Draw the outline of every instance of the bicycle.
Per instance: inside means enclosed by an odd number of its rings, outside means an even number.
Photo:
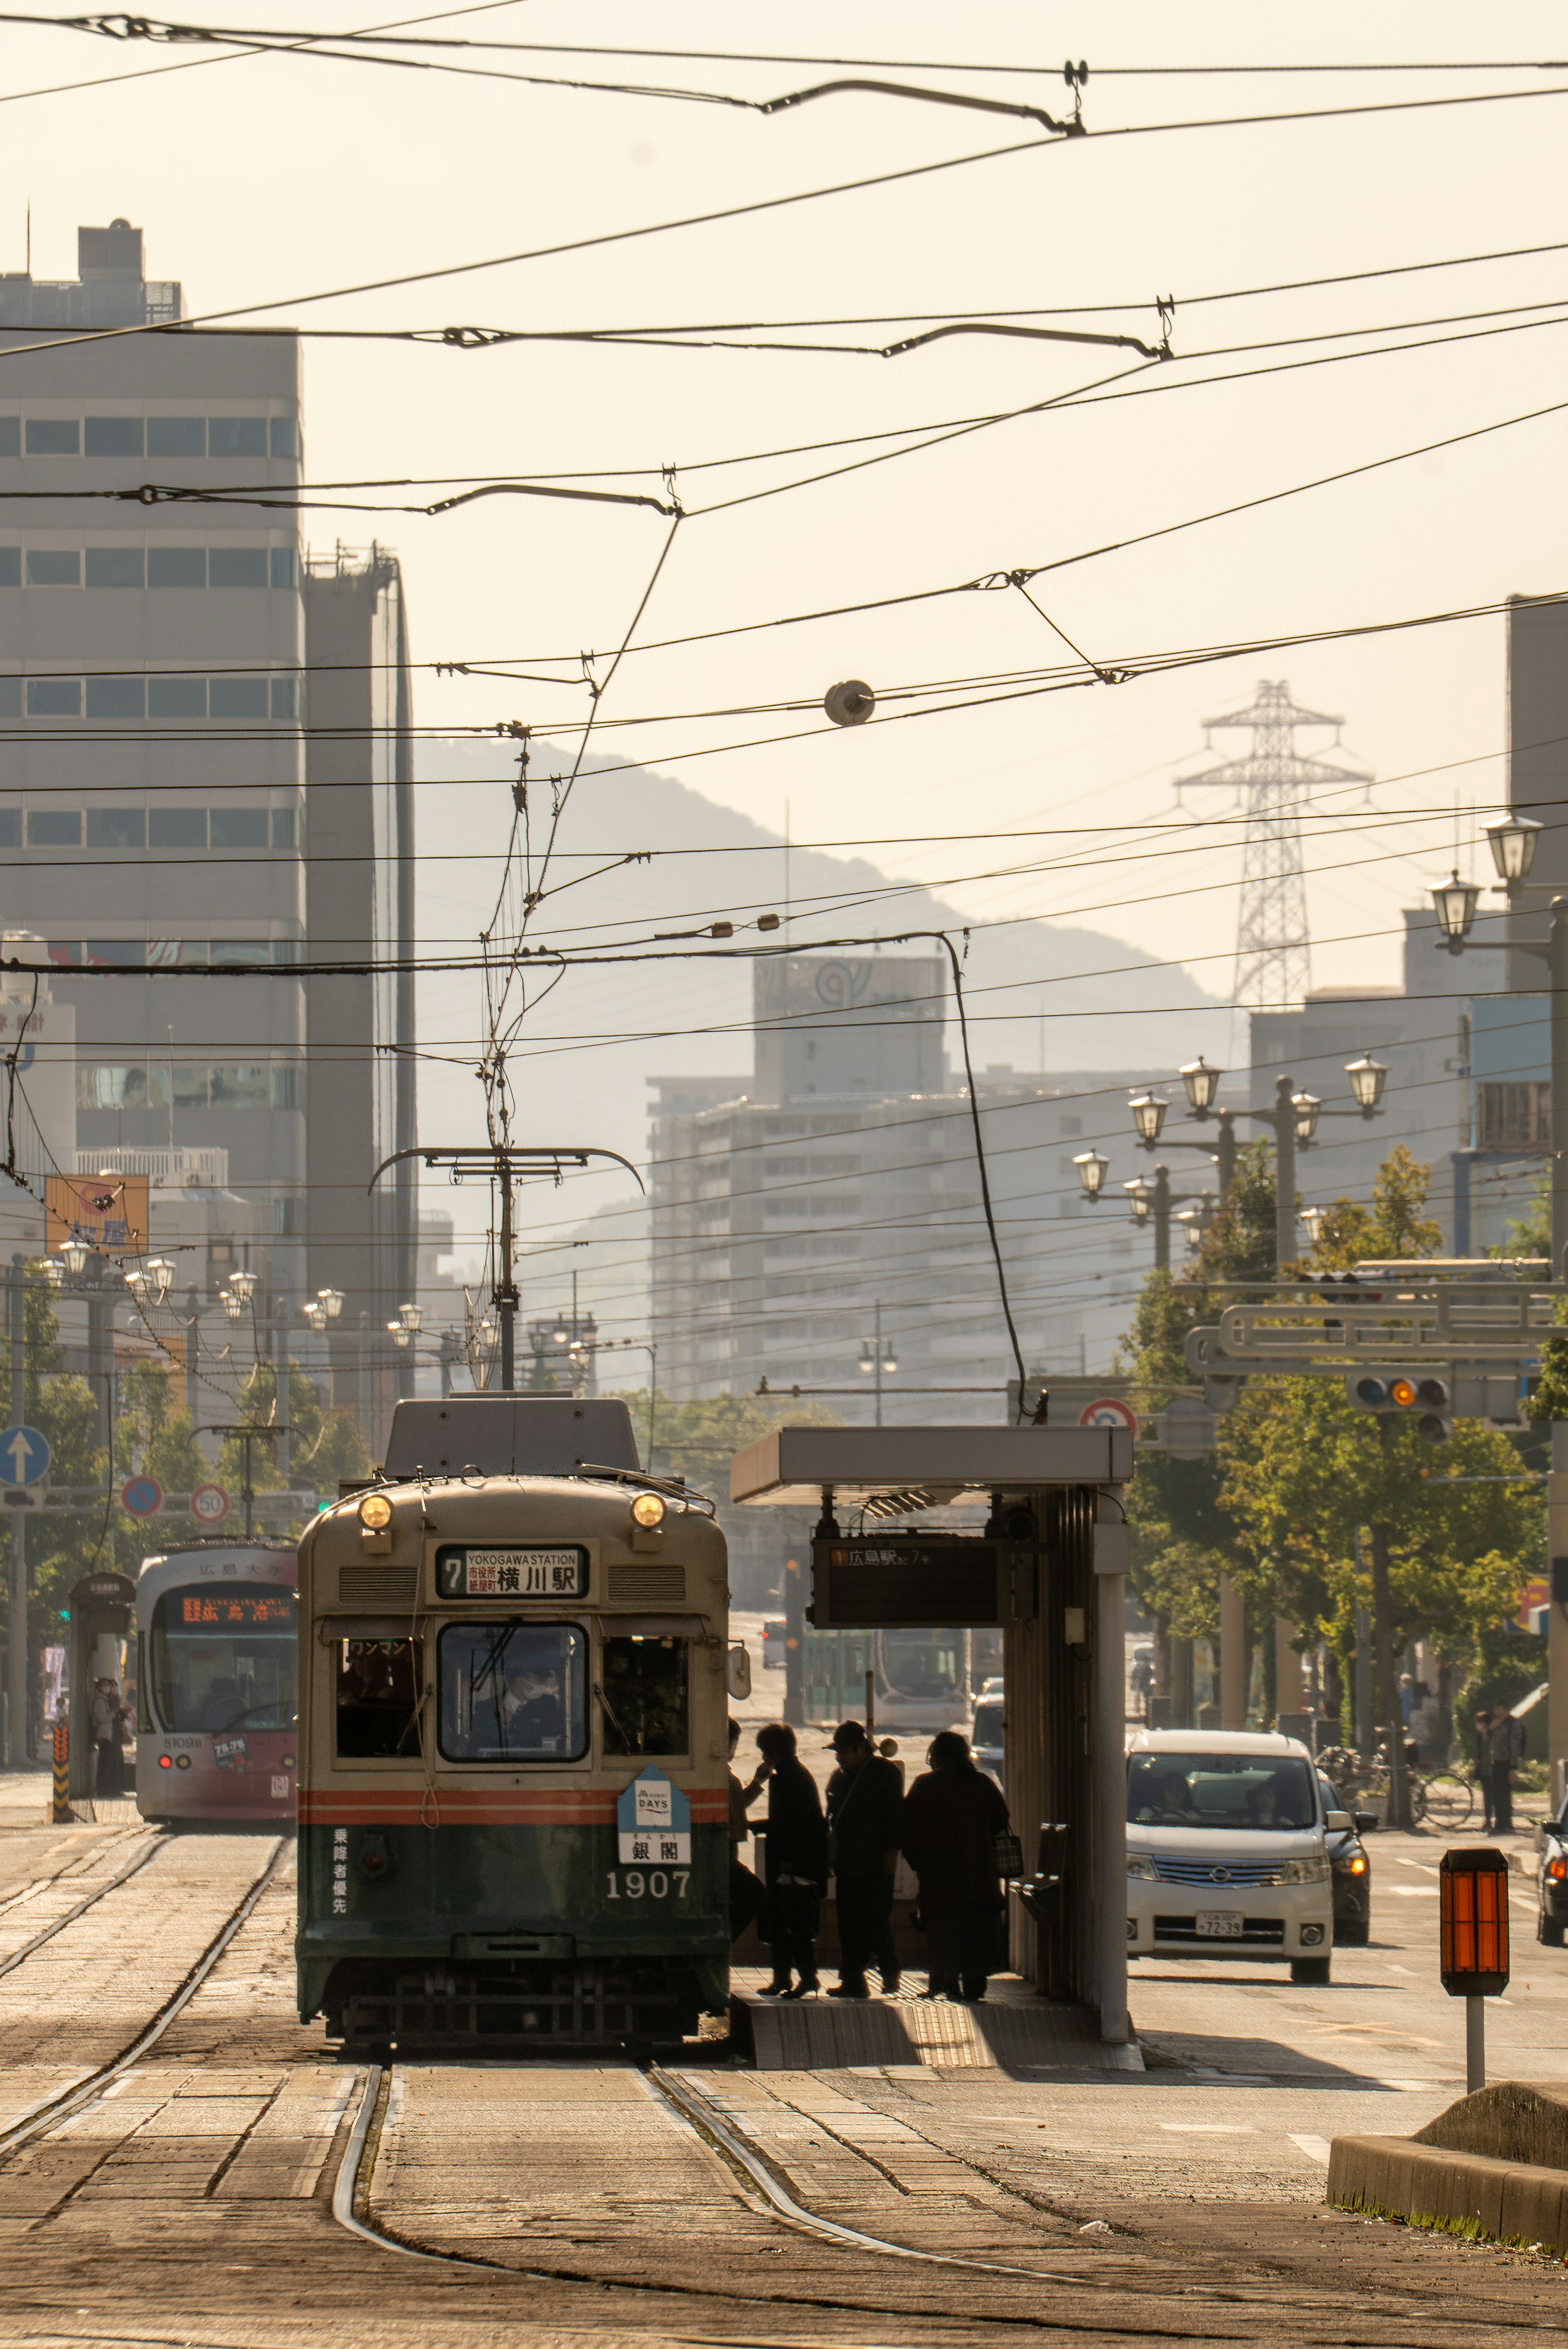
[[[1418,1826],[1427,1822],[1444,1831],[1456,1831],[1468,1824],[1474,1811],[1478,1785],[1472,1772],[1442,1770],[1423,1778],[1412,1774],[1410,1789],[1412,1823]]]

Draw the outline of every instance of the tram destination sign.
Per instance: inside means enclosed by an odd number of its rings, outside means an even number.
[[[953,1627],[977,1628],[1000,1624],[1004,1586],[1001,1549],[995,1543],[969,1537],[892,1539],[882,1534],[813,1541],[813,1594],[810,1619],[817,1629]]]
[[[511,1546],[443,1545],[436,1552],[437,1593],[441,1599],[566,1598],[584,1596],[588,1586],[588,1551],[579,1545],[514,1545]]]

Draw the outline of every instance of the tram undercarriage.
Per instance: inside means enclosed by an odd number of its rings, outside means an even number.
[[[724,1966],[613,1960],[602,1962],[521,1959],[401,1968],[385,1961],[350,1961],[335,1969],[323,1999],[328,2035],[351,2051],[391,2047],[445,2051],[546,2044],[553,2048],[616,2046],[631,2043],[672,2044],[696,2033],[704,2010],[722,2011],[727,1995]]]

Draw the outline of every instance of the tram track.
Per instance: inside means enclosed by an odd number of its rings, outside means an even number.
[[[174,1990],[123,2048],[84,2078],[37,2101],[0,2134],[0,2157],[9,2155],[96,2101],[113,2082],[154,2046],[194,1997],[255,1909],[289,1852],[291,1838],[277,1837],[268,1860]],[[78,1917],[114,1889],[127,1881],[167,1846],[160,1845],[80,1904],[72,1914]],[[27,1951],[15,1953],[16,1964],[73,1920],[67,1918],[39,1935]]]
[[[913,2263],[1008,2284],[1048,2287],[1078,2303],[1059,2313],[1037,2304],[1016,2311],[958,2305],[944,2296],[917,2312],[929,2323],[985,2324],[1047,2334],[1199,2343],[1258,2339],[1248,2321],[1296,2328],[1291,2338],[1325,2349],[1360,2349],[1375,2338],[1399,2343],[1403,2349],[1451,2349],[1458,2324],[1480,2339],[1568,2331],[1568,2323],[1542,2327],[1539,2313],[1466,2307],[1460,2317],[1450,2293],[1411,2290],[1337,2294],[1305,2289],[1301,2273],[1284,2268],[1272,2289],[1207,2280],[1181,2284],[1161,2277],[1099,2276],[903,2244],[820,2215],[800,2199],[773,2157],[692,2086],[654,2064],[637,2075],[652,2101],[678,2127],[694,2132],[726,2166],[752,2208],[835,2251]],[[614,2294],[653,2293],[710,2307],[716,2301],[755,2311],[793,2308],[860,2319],[909,2319],[910,2307],[831,2289],[749,2292],[738,2282],[710,2286],[646,2275],[621,2277],[563,2262],[523,2266],[478,2259],[391,2230],[394,2223],[370,2207],[377,2144],[387,2121],[397,2067],[371,2066],[334,2184],[333,2217],[362,2240],[472,2282],[585,2285]],[[1132,2257],[1150,2257],[1153,2247],[1134,2240],[1127,2247]]]
[[[160,1840],[156,1841],[112,1878],[96,1887],[60,1917],[40,1930],[20,1948],[0,1961],[0,1980],[19,1967],[36,1951],[106,1897],[136,1876],[167,1847]],[[61,1881],[61,1876],[41,1880],[49,1887]]]

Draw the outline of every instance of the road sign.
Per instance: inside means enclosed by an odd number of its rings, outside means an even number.
[[[139,1475],[129,1479],[122,1488],[120,1496],[122,1505],[129,1514],[139,1518],[150,1517],[161,1508],[164,1495],[162,1488],[156,1479],[146,1475]]]
[[[230,1494],[220,1484],[209,1482],[193,1488],[190,1497],[190,1514],[200,1522],[210,1525],[219,1524],[228,1516],[232,1506]]]
[[[1080,1413],[1078,1423],[1083,1427],[1099,1427],[1124,1428],[1136,1435],[1138,1430],[1138,1418],[1130,1405],[1119,1398],[1101,1397],[1086,1404]]]
[[[26,1426],[14,1426],[0,1433],[0,1475],[14,1485],[26,1486],[38,1483],[47,1475],[52,1456],[47,1440],[38,1430]]]

